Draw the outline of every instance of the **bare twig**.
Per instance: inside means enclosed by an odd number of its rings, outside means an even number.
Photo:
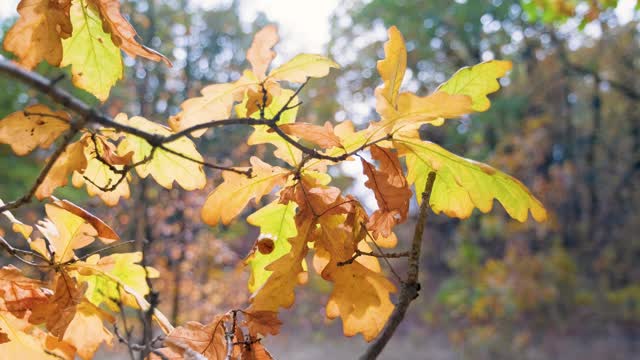
[[[382,253],[366,252],[356,249],[355,253],[354,253],[350,259],[337,263],[337,266],[344,266],[353,263],[358,257],[363,256],[367,256],[379,258],[400,258],[407,257],[411,254],[408,251],[402,252]]]
[[[390,317],[385,328],[380,336],[366,351],[360,359],[376,359],[393,335],[395,331],[404,318],[410,304],[418,295],[420,289],[420,285],[418,281],[419,269],[422,241],[426,219],[429,207],[429,201],[436,176],[436,172],[430,172],[427,179],[425,188],[422,197],[422,202],[417,222],[415,227],[413,240],[408,261],[408,268],[406,281],[402,283],[398,303]]]

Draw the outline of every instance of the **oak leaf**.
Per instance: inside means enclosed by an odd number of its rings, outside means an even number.
[[[546,211],[542,205],[520,181],[488,165],[464,158],[451,153],[434,143],[415,139],[400,138],[394,141],[401,155],[405,157],[408,169],[407,180],[418,189],[424,189],[429,172],[433,171],[437,173],[430,199],[430,206],[435,213],[444,212],[447,216],[461,218],[468,218],[476,207],[484,213],[489,212],[492,208],[494,198],[500,202],[511,217],[521,222],[526,220],[530,210],[534,219],[540,222],[545,220],[547,216]],[[417,193],[418,203],[422,197]]]
[[[290,172],[282,168],[272,166],[255,157],[251,157],[250,162],[252,166],[252,177],[250,178],[242,174],[238,174],[233,172],[224,172],[223,177],[224,181],[210,193],[202,209],[202,218],[205,223],[212,225],[217,225],[220,221],[224,224],[230,223],[247,205],[252,198],[257,204],[263,196],[272,191],[276,186],[284,184]]]
[[[297,235],[297,231],[294,218],[297,205],[293,201],[283,205],[276,200],[247,217],[247,223],[260,227],[260,238],[266,238],[271,240],[273,244],[272,250],[268,253],[253,250],[251,254],[244,261],[249,267],[251,272],[248,284],[249,291],[253,293],[263,285],[272,273],[265,268],[272,262],[288,253],[291,249],[289,239]]]
[[[330,122],[326,122],[324,126],[320,126],[307,123],[296,123],[280,125],[280,128],[286,133],[303,139],[315,144],[324,149],[327,149],[333,147],[341,147],[341,139],[334,133],[334,129]]]
[[[143,178],[151,175],[157,183],[167,189],[171,189],[174,181],[186,190],[202,189],[206,184],[206,178],[201,164],[203,160],[202,155],[197,151],[194,142],[184,136],[169,143],[163,144],[164,148],[157,148],[153,152],[153,147],[144,139],[128,133],[118,145],[117,153],[122,156],[133,152],[132,161],[139,164],[136,168],[138,175]],[[138,116],[128,119],[126,114],[120,113],[114,120],[121,123],[144,131],[151,134],[166,136],[173,134],[171,130],[161,125]]]
[[[43,304],[48,302],[49,293],[44,288],[44,284],[40,281],[25,277],[19,269],[11,265],[0,268],[0,296],[3,300],[3,304],[0,303],[0,312],[7,311],[19,318],[23,318],[27,311],[31,310],[35,306]]]
[[[41,234],[45,237],[46,241],[41,238],[34,241],[30,242],[30,246],[36,251],[46,257],[50,257],[50,252],[55,256],[52,260],[56,263],[65,263],[75,258],[74,250],[89,245],[98,237],[103,242],[108,244],[120,239],[110,227],[89,212],[66,200],[59,200],[54,198],[54,203],[45,205],[45,211],[48,218],[41,221],[36,225]]]
[[[299,221],[296,225],[298,233],[296,236],[289,239],[291,247],[290,251],[267,266],[265,269],[271,272],[265,283],[251,296],[251,305],[247,311],[251,312],[260,311],[269,311],[276,312],[281,308],[288,308],[292,306],[295,300],[295,288],[299,281],[299,274],[305,273],[302,263],[308,251],[307,243],[314,226],[314,222],[308,219],[298,217]]]
[[[89,0],[89,2],[94,3],[99,12],[102,20],[104,30],[111,35],[113,43],[130,56],[134,58],[140,56],[155,61],[163,61],[166,65],[171,66],[171,62],[163,55],[137,42],[138,34],[129,22],[124,18],[120,12],[120,0]]]
[[[293,166],[297,166],[302,158],[302,152],[277,134],[270,131],[270,128],[266,125],[256,125],[253,132],[249,137],[247,141],[248,145],[269,144],[275,145],[276,149],[273,155]],[[293,90],[283,89],[278,96],[274,96],[270,104],[264,110],[264,114],[266,118],[274,118],[286,103],[294,94]],[[295,107],[282,113],[276,124],[279,125],[294,123],[299,108]],[[260,114],[256,112],[252,114],[247,113],[247,108],[248,96],[241,104],[236,106],[236,113],[241,117],[246,117],[259,118]],[[298,101],[297,97],[293,97],[292,102],[295,103]],[[297,140],[295,136],[292,139]]]
[[[104,322],[114,323],[115,319],[109,314],[85,300],[78,304],[73,318],[64,333],[63,341],[73,346],[81,359],[86,360],[93,359],[96,352],[101,344],[104,343],[110,346],[113,341],[113,336],[110,331],[105,328]]]
[[[204,325],[198,322],[192,321],[188,322],[184,325],[176,328],[169,334],[165,340],[166,348],[159,349],[161,353],[170,359],[193,359],[224,360],[227,353],[227,342],[226,344],[224,321],[228,319],[228,314],[215,316],[211,323]]]
[[[232,83],[214,84],[204,87],[201,91],[202,96],[188,99],[181,104],[181,112],[169,119],[169,124],[172,130],[176,132],[207,122],[226,119],[230,116],[233,104],[242,100],[245,92],[249,87],[259,82],[251,75],[246,72],[241,78]],[[200,129],[190,133],[196,137],[200,137],[205,133],[207,129]]]
[[[397,27],[393,26],[388,29],[389,40],[384,45],[385,59],[377,61],[377,69],[383,81],[383,85],[375,89],[376,105],[376,109],[381,116],[386,117],[390,117],[394,114],[388,112],[397,108],[397,100],[399,91],[406,69],[407,56],[405,43],[402,35]]]
[[[17,9],[20,16],[18,20],[11,29],[7,32],[3,42],[5,50],[12,52],[17,55],[21,65],[29,69],[33,68],[43,60],[54,66],[58,66],[62,60],[63,52],[61,40],[71,36],[72,28],[69,14],[70,0],[51,1],[47,0],[21,0]]]
[[[65,210],[83,219],[97,231],[97,237],[103,242],[108,244],[121,239],[112,228],[100,219],[83,208],[67,200],[54,198],[53,204],[57,207]]]
[[[42,183],[38,187],[35,193],[36,199],[41,200],[50,196],[51,196],[56,188],[67,185],[69,176],[75,171],[80,171],[86,168],[87,164],[84,149],[84,143],[81,141],[77,141],[67,146],[63,153],[58,157]]]
[[[379,170],[365,160],[361,159],[364,173],[368,179],[364,185],[373,190],[379,209],[374,212],[369,220],[367,227],[373,230],[374,237],[390,237],[392,228],[399,223],[406,221],[408,213],[410,200],[412,193],[404,176],[398,157],[396,153],[378,146],[374,144],[370,149],[373,159],[377,160],[380,164]]]
[[[253,41],[247,52],[246,58],[252,67],[252,70],[259,81],[265,80],[266,72],[272,60],[275,58],[276,54],[272,49],[279,41],[278,31],[276,25],[267,25],[255,34]]]
[[[140,296],[146,296],[149,292],[146,278],[156,278],[160,275],[157,270],[151,267],[144,267],[138,264],[142,261],[142,252],[116,253],[102,258],[97,254],[91,256],[84,261],[77,263],[75,267],[80,275],[77,280],[87,283],[86,297],[93,305],[98,306],[104,303],[113,311],[119,311],[119,307],[115,300],[120,301],[124,304],[134,308],[138,307],[136,299],[126,291],[130,289]]]
[[[64,271],[60,271],[56,277],[54,289],[54,294],[50,297],[47,303],[36,305],[33,309],[29,321],[34,324],[38,324],[45,323],[47,330],[54,336],[63,339],[66,331],[76,315],[77,307],[83,300],[86,289],[86,284],[79,286],[76,280]]]
[[[278,81],[287,81],[297,83],[304,83],[309,77],[313,77],[317,78],[326,76],[329,72],[331,68],[339,68],[339,65],[333,61],[321,55],[309,54],[299,54],[287,62],[272,70],[269,74],[268,78]]]
[[[470,67],[466,67],[459,70],[448,80],[439,86],[437,90],[452,95],[464,95],[469,96],[472,100],[472,109],[478,112],[482,112],[490,109],[490,101],[487,95],[499,90],[500,85],[497,79],[504,76],[512,67],[511,61],[491,60]]]
[[[62,354],[50,348],[43,345],[43,339],[45,335],[26,321],[15,317],[9,313],[0,311],[0,354],[3,359],[55,360],[65,359],[71,360],[73,352]],[[0,297],[0,306],[2,306],[2,300]]]
[[[0,121],[0,143],[9,144],[16,155],[22,156],[28,154],[37,147],[44,148],[49,148],[57,138],[69,128],[70,117],[66,112],[60,111],[54,111],[43,105],[30,105],[23,110],[12,113]]]
[[[72,80],[74,85],[93,94],[100,100],[104,102],[108,98],[111,88],[123,76],[123,65],[120,50],[113,42],[110,35],[105,33],[99,13],[94,3],[89,0],[71,0],[70,18],[73,28],[72,35],[63,41],[63,56],[60,66],[72,65]]]
[[[243,311],[244,318],[243,325],[245,325],[248,329],[250,336],[255,338],[259,335],[267,336],[268,335],[277,335],[280,331],[280,327],[282,323],[278,318],[278,313],[271,311]]]
[[[128,174],[114,172],[114,169],[122,171],[124,165],[132,163],[133,151],[120,157],[116,152],[116,146],[100,135],[86,135],[83,137],[85,157],[87,161],[87,166],[81,171],[74,171],[72,178],[72,184],[78,188],[86,186],[87,193],[91,196],[98,196],[103,202],[109,206],[116,206],[121,198],[129,199],[130,195],[128,180]]]

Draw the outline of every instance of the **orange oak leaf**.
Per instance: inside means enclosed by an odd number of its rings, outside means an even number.
[[[278,313],[271,311],[247,311],[243,312],[244,318],[243,324],[247,327],[251,336],[256,337],[260,334],[264,336],[269,335],[277,335],[280,331],[280,327],[282,323],[278,318]]]
[[[284,124],[279,127],[289,135],[293,135],[317,145],[324,149],[327,149],[333,147],[341,147],[341,140],[334,132],[333,126],[327,121],[324,126],[320,126],[307,123],[300,123]]]
[[[63,50],[61,40],[71,36],[72,28],[69,14],[71,1],[67,0],[52,1],[48,0],[22,0],[18,5],[17,9],[20,16],[17,22],[7,33],[3,42],[5,50],[12,52],[17,55],[20,64],[31,70],[43,60],[54,66],[58,66],[62,59]]]
[[[51,334],[62,340],[68,327],[75,317],[78,306],[83,300],[86,287],[86,283],[79,286],[76,280],[63,271],[59,271],[55,281],[55,291],[47,303],[35,306],[28,322],[35,324],[45,323],[47,328]]]
[[[272,49],[279,41],[278,31],[276,25],[267,25],[255,34],[251,47],[248,49],[246,57],[252,67],[253,72],[260,82],[265,79],[267,70],[272,60],[275,58],[276,54]]]
[[[4,306],[0,306],[0,311],[8,311],[18,318],[23,318],[27,311],[32,309],[38,305],[44,304],[48,302],[49,294],[44,288],[44,284],[40,281],[25,277],[19,269],[11,265],[0,268],[0,296],[4,301]]]
[[[80,171],[86,168],[87,164],[84,151],[84,145],[82,141],[71,143],[56,161],[42,183],[34,194],[39,201],[52,195],[54,190],[59,187],[67,184],[69,176],[75,171]]]
[[[166,347],[159,350],[166,357],[170,359],[200,359],[203,357],[208,360],[224,360],[227,353],[227,345],[225,335],[224,321],[228,319],[229,315],[225,314],[223,315],[217,315],[212,322],[206,325],[193,321],[188,322],[184,325],[176,328],[169,334],[165,340]],[[161,357],[155,356],[151,359],[158,359]]]
[[[88,0],[93,3],[99,11],[102,21],[104,30],[111,34],[111,38],[114,44],[130,56],[133,57],[140,56],[155,61],[162,61],[168,66],[172,66],[171,62],[163,55],[137,42],[138,34],[129,22],[124,18],[120,12],[120,0]]]
[[[259,340],[255,341],[250,342],[252,343],[242,345],[241,352],[239,359],[246,360],[272,360],[273,356],[269,353]]]
[[[272,166],[255,157],[251,157],[250,161],[252,165],[252,177],[250,178],[244,175],[231,172],[224,172],[223,177],[224,181],[214,191],[210,193],[202,209],[202,218],[205,223],[212,225],[216,225],[221,221],[225,224],[230,223],[247,205],[252,198],[258,203],[262,197],[272,191],[274,187],[284,184],[289,173],[286,169]]]
[[[9,144],[16,155],[22,156],[28,154],[37,147],[45,148],[49,148],[57,138],[69,128],[70,117],[66,112],[60,111],[54,111],[43,105],[37,104],[27,107],[23,110],[12,113],[0,121],[0,143]]]
[[[370,341],[377,336],[384,326],[394,307],[390,300],[390,293],[397,291],[394,286],[381,274],[378,261],[374,258],[362,260],[357,259],[351,263],[341,265],[337,264],[350,260],[363,236],[353,229],[361,222],[362,216],[358,216],[354,218],[341,214],[319,219],[320,233],[315,242],[316,256],[314,260],[314,266],[321,274],[323,278],[334,283],[334,287],[326,307],[327,317],[331,319],[338,317],[342,317],[344,334],[349,337],[361,332],[366,340]]]
[[[374,236],[390,237],[392,228],[396,225],[403,222],[407,219],[409,205],[412,194],[402,170],[397,154],[387,149],[375,145],[371,147],[372,157],[380,163],[380,170],[377,169],[371,164],[362,158],[363,171],[368,179],[365,183],[366,186],[373,190],[379,209],[373,213],[367,225],[373,232]]]

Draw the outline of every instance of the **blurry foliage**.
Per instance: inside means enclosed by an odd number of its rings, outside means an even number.
[[[422,128],[429,137],[467,156],[481,159],[522,179],[552,212],[551,219],[544,227],[506,222],[505,213],[497,212],[462,223],[437,218],[429,225],[431,246],[425,260],[431,289],[435,291],[422,318],[450,329],[451,340],[489,350],[494,346],[518,352],[542,328],[588,328],[579,320],[585,312],[604,321],[640,324],[638,289],[640,282],[640,238],[636,235],[640,225],[640,162],[640,128],[638,119],[640,39],[638,22],[619,24],[613,12],[618,1],[440,1],[418,2],[375,0],[349,2],[335,12],[330,50],[344,70],[336,77],[335,96],[341,104],[362,104],[346,108],[351,112],[337,114],[338,118],[370,119],[373,106],[362,101],[371,95],[377,83],[366,74],[375,73],[376,60],[381,57],[375,45],[384,27],[396,24],[409,40],[408,67],[413,76],[402,85],[409,89],[432,87],[454,68],[494,58],[513,60],[514,67],[502,93],[492,98],[492,110],[460,120],[458,126]],[[578,31],[591,22],[601,29],[603,34],[594,36]]]

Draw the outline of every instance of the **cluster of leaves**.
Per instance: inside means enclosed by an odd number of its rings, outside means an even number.
[[[308,254],[313,251],[312,268],[334,286],[326,306],[327,318],[342,318],[345,336],[360,334],[369,342],[380,333],[394,308],[390,295],[397,289],[383,273],[378,258],[385,256],[382,248],[394,248],[398,243],[393,227],[408,220],[413,184],[419,202],[430,173],[436,174],[429,206],[436,212],[463,219],[469,217],[475,208],[488,213],[497,199],[512,218],[525,222],[530,211],[534,220],[545,221],[546,210],[521,182],[489,166],[451,153],[434,143],[422,140],[417,132],[422,125],[440,126],[448,119],[486,110],[491,106],[487,95],[500,89],[498,81],[512,66],[508,61],[491,61],[462,69],[426,97],[400,91],[406,68],[407,53],[403,37],[395,27],[390,28],[384,59],[377,63],[383,84],[375,90],[376,110],[381,118],[360,131],[349,120],[334,126],[328,122],[322,126],[296,121],[299,92],[310,78],[323,77],[339,65],[324,56],[301,54],[269,72],[279,38],[275,26],[268,26],[257,33],[246,57],[251,66],[233,83],[215,84],[203,88],[200,96],[184,101],[178,114],[168,119],[168,127],[137,116],[119,115],[105,127],[88,128],[89,117],[73,121],[69,114],[36,104],[0,120],[0,142],[9,144],[17,155],[24,155],[38,147],[46,148],[63,138],[34,194],[39,199],[54,199],[44,206],[48,217],[36,226],[42,236],[31,240],[31,229],[6,212],[15,229],[27,239],[41,269],[55,270],[51,287],[22,276],[16,268],[7,268],[0,279],[13,289],[3,291],[2,305],[12,314],[2,315],[3,343],[0,350],[19,351],[26,346],[42,358],[69,344],[83,358],[91,357],[101,342],[111,342],[112,335],[103,327],[114,319],[100,305],[117,312],[124,305],[152,311],[143,296],[149,292],[147,280],[157,275],[153,269],[139,265],[142,253],[118,254],[102,258],[97,254],[79,258],[73,252],[98,238],[109,244],[118,238],[106,224],[73,204],[52,198],[53,191],[69,181],[112,206],[130,195],[128,182],[134,169],[141,178],[151,177],[164,188],[172,188],[174,181],[186,190],[202,189],[206,182],[203,167],[207,165],[191,138],[202,136],[209,128],[228,125],[251,125],[254,129],[246,144],[272,144],[279,167],[252,156],[249,167],[224,169],[223,180],[209,195],[202,209],[202,221],[213,226],[235,220],[253,199],[256,204],[267,195],[274,200],[246,218],[262,232],[246,261],[251,273],[248,287],[252,294],[249,307],[217,316],[207,326],[193,321],[175,329],[156,309],[155,318],[167,335],[164,348],[154,350],[158,357],[189,358],[196,352],[210,359],[235,358],[271,358],[260,344],[260,336],[278,334],[277,312],[294,304],[296,286],[307,282]],[[123,31],[129,24],[120,20],[117,1],[21,1],[21,18],[4,40],[6,49],[16,52],[22,64],[32,67],[43,58],[54,65],[73,64],[74,82],[104,100],[121,70],[120,54],[116,44],[127,53],[157,60],[164,59],[133,41],[135,33]],[[328,167],[359,157],[367,185],[377,200],[377,208],[370,215],[357,198],[332,185]],[[102,336],[77,339],[75,327],[98,332]],[[12,45],[18,39],[27,45],[22,53]],[[54,37],[43,46],[41,32]],[[296,90],[283,87],[283,83],[299,84]],[[373,162],[361,155],[368,150]],[[15,299],[18,290],[29,293]],[[33,325],[44,324],[47,332]]]

